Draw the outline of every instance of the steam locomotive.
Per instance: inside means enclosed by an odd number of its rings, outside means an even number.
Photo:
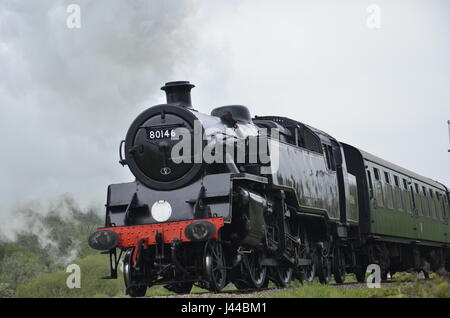
[[[90,246],[109,255],[111,278],[118,278],[119,261],[123,258],[123,271],[127,294],[133,297],[143,296],[149,286],[159,284],[176,293],[189,293],[193,285],[216,292],[232,282],[238,289],[264,288],[270,281],[283,288],[294,279],[311,281],[317,277],[321,283],[327,283],[333,275],[336,282],[342,283],[347,273],[355,273],[358,280],[364,281],[367,264],[379,264],[383,278],[397,271],[409,269],[428,271],[443,268],[449,270],[450,258],[449,191],[444,185],[419,175],[337,140],[324,132],[295,120],[276,116],[253,117],[244,105],[232,105],[215,108],[209,116],[193,109],[190,92],[194,85],[186,81],[168,82],[161,89],[166,92],[167,103],[150,107],[137,116],[120,145],[120,164],[128,166],[136,178],[133,182],[108,185],[105,226],[92,233],[88,240]]]

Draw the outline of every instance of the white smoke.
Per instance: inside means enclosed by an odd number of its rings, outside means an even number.
[[[107,184],[132,179],[128,169],[118,166],[118,145],[134,117],[141,111],[153,104],[164,102],[164,94],[158,89],[167,81],[176,79],[178,70],[191,63],[196,41],[196,30],[192,28],[190,20],[198,14],[193,2],[177,0],[97,1],[78,0],[64,1],[7,1],[0,2],[0,134],[2,141],[0,173],[0,217],[5,218],[13,203],[34,200],[45,200],[65,192],[73,193],[84,204],[93,200],[104,203]],[[66,25],[68,5],[75,2],[81,9],[81,29],[69,29]]]
[[[99,210],[95,207],[91,207],[85,210],[81,208],[71,196],[66,194],[45,203],[33,201],[20,204],[13,210],[15,217],[12,222],[9,222],[7,232],[9,239],[24,245],[23,237],[36,237],[35,244],[47,254],[56,265],[65,266],[80,256],[82,245],[80,234],[92,232],[97,225],[98,217],[93,217],[92,212],[95,216]]]

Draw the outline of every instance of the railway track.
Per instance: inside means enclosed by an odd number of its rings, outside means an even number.
[[[232,290],[221,291],[220,293],[203,292],[186,294],[165,295],[157,296],[148,296],[144,298],[228,298],[240,298],[263,297],[270,297],[272,291],[280,290],[277,288],[263,288],[261,289],[254,289]],[[346,283],[339,284],[335,283],[328,285],[334,288],[344,289],[351,288],[365,288],[367,283],[349,282]],[[389,284],[393,283],[393,281],[385,281],[381,284]]]
[[[185,294],[163,295],[159,296],[148,296],[144,298],[227,298],[225,297],[234,298],[241,298],[252,297],[258,295],[262,295],[270,293],[271,290],[276,290],[276,288],[264,288],[262,289],[256,289],[234,290],[229,290],[221,291],[220,293],[204,292],[193,293]]]

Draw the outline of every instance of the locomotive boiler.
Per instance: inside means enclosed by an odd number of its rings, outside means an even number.
[[[231,105],[214,108],[209,116],[197,111],[192,107],[190,91],[195,86],[186,81],[168,82],[161,88],[166,92],[167,103],[150,107],[137,116],[119,147],[120,163],[127,166],[136,178],[133,182],[109,185],[107,193],[105,225],[89,236],[89,245],[109,255],[111,275],[107,278],[117,278],[119,262],[123,257],[123,271],[127,294],[133,297],[144,296],[148,287],[159,284],[176,293],[189,293],[193,285],[217,292],[232,282],[238,289],[266,287],[270,281],[283,288],[293,279],[311,281],[317,276],[322,283],[328,283],[332,274],[338,283],[344,281],[346,272],[354,272],[361,281],[368,263],[381,264],[384,273],[410,266],[419,269],[424,261],[432,259],[437,267],[448,266],[448,204],[448,191],[444,186],[395,167],[349,145],[344,144],[322,131],[289,118],[274,116],[252,116],[246,106]],[[430,197],[431,192],[439,202],[433,202],[434,214],[441,234],[421,237],[407,231],[397,232],[382,221],[389,217],[398,222],[403,222],[401,215],[391,216],[400,205],[394,202],[397,193],[406,212],[406,201],[411,201],[409,211],[415,211],[414,197],[404,193],[418,179]],[[386,169],[393,175],[391,195],[366,170],[375,165],[379,174]],[[394,192],[395,184],[403,184],[402,178],[409,181],[402,192]]]

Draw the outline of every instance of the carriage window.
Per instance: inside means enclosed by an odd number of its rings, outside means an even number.
[[[413,184],[415,185],[415,189],[417,194],[419,194],[419,187],[417,183]]]
[[[372,192],[373,190],[373,186],[371,176],[370,170],[367,170],[367,174],[369,186],[370,191]]]
[[[408,190],[407,180],[405,179],[403,179],[403,185],[405,190]]]
[[[385,180],[386,183],[390,184],[390,176],[388,172],[384,172]]]
[[[394,175],[394,181],[396,186],[399,187],[399,180],[398,176]]]
[[[424,196],[427,196],[426,192],[426,188],[423,186],[422,185],[422,189]]]
[[[378,181],[380,180],[379,171],[377,168],[373,168],[374,172],[375,179]]]

